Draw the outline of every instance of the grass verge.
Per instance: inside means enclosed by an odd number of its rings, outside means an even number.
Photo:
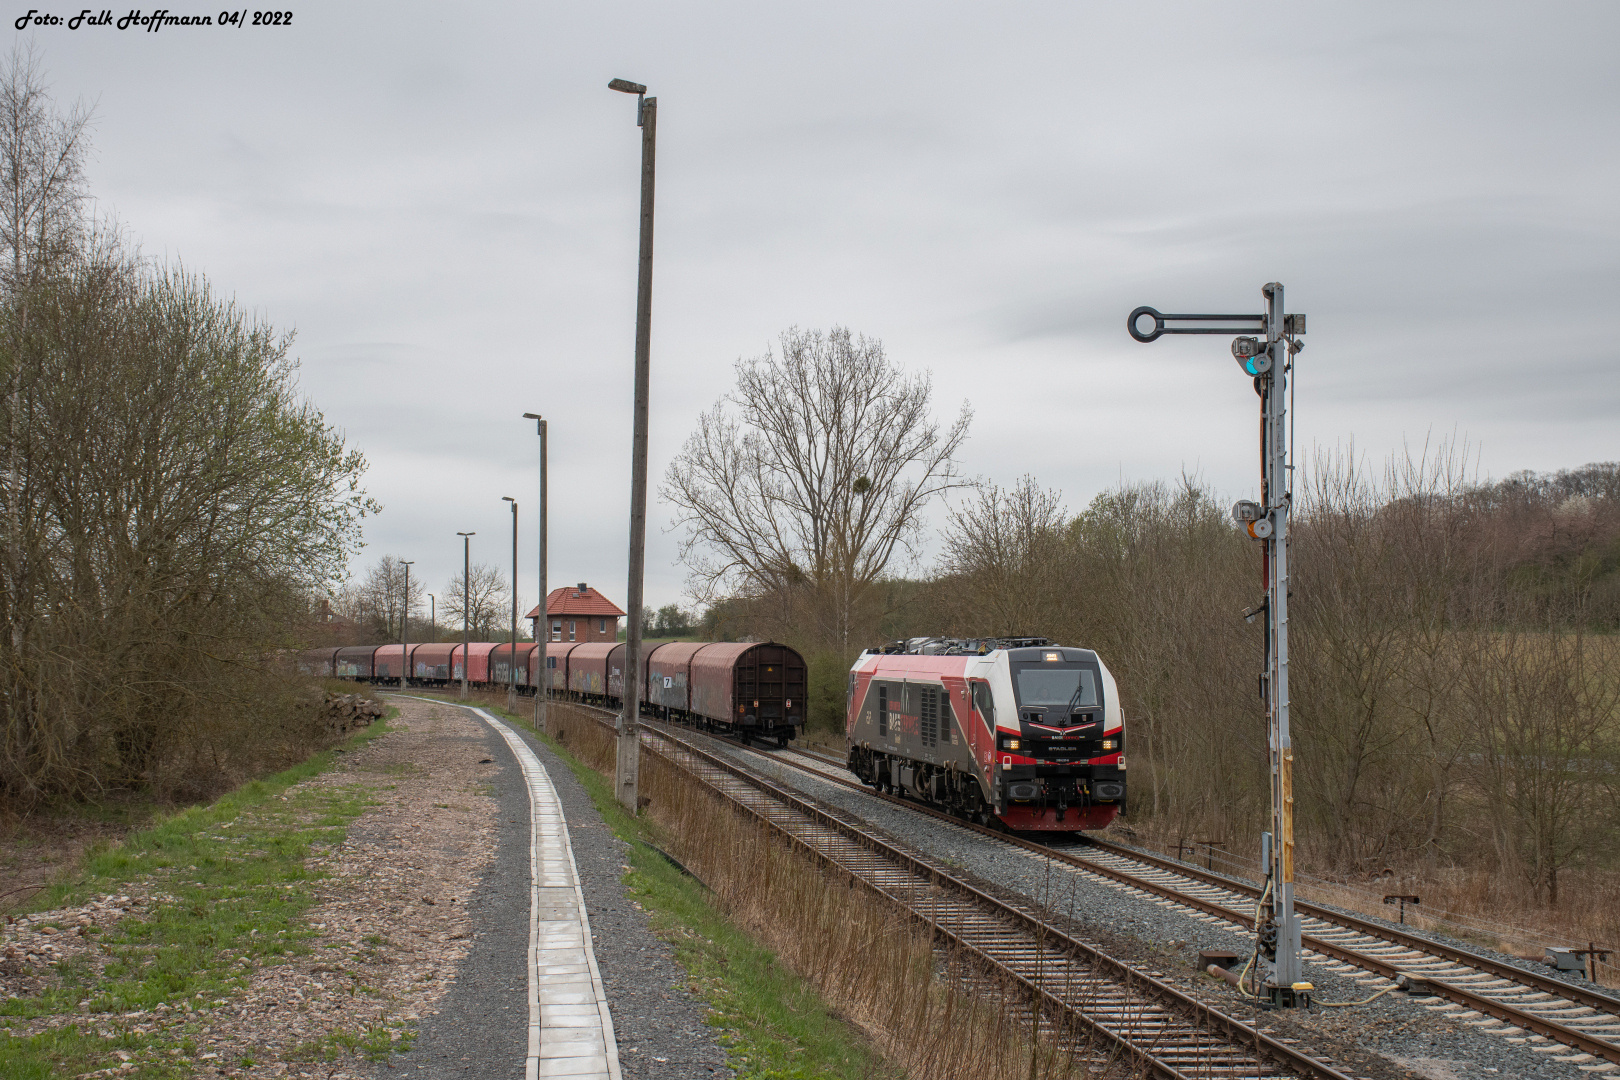
[[[315,901],[306,861],[313,851],[343,843],[347,825],[372,803],[354,787],[339,786],[287,794],[289,789],[329,769],[339,753],[351,751],[389,730],[383,721],[353,736],[346,744],[269,777],[249,783],[209,805],[186,809],[85,857],[81,873],[42,892],[27,907],[45,913],[125,890],[146,894],[148,902],[104,927],[84,927],[91,946],[62,962],[41,994],[0,1002],[0,1076],[19,1080],[78,1074],[109,1066],[140,1080],[189,1076],[194,1072],[195,1034],[202,1016],[245,986],[251,970],[305,953],[311,932],[302,916]]]
[[[689,989],[713,1009],[709,1022],[721,1030],[731,1067],[749,1080],[780,1080],[898,1078],[904,1074],[886,1064],[862,1032],[833,1011],[812,983],[793,972],[774,952],[725,915],[708,889],[660,854],[669,841],[655,821],[630,816],[613,796],[610,782],[563,743],[542,734],[539,738],[570,767],[615,835],[630,845],[624,882],[628,894],[647,911],[651,927],[673,947],[677,963],[688,973]],[[510,714],[497,702],[482,700],[477,704],[532,733],[531,717]]]

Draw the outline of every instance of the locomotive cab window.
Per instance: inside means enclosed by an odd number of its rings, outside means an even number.
[[[994,727],[995,719],[993,699],[989,685],[983,682],[975,682],[973,686],[974,703],[977,710],[990,727]]]
[[[886,736],[888,732],[888,690],[886,685],[878,688],[878,727],[880,736]]]
[[[1019,705],[1045,708],[1055,713],[1063,713],[1082,708],[1094,708],[1099,705],[1097,671],[1091,667],[1073,666],[1058,666],[1044,663],[1015,666],[1015,684]]]

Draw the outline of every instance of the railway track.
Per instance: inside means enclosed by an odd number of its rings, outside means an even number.
[[[658,724],[643,724],[643,746],[694,777],[827,866],[850,876],[930,928],[937,944],[950,958],[966,961],[1003,984],[1025,992],[1052,1034],[1076,1033],[1081,1054],[1092,1058],[1103,1047],[1102,1061],[1123,1061],[1130,1070],[1168,1078],[1297,1076],[1335,1080],[1351,1080],[1330,1062],[1283,1043],[1062,931],[1031,907],[1009,904],[960,879],[949,867],[889,844],[853,816],[804,798]]]
[[[1409,988],[1416,1004],[1515,1042],[1530,1042],[1536,1051],[1555,1053],[1566,1047],[1575,1052],[1558,1058],[1587,1070],[1620,1067],[1620,1000],[1511,965],[1313,904],[1297,902],[1307,963],[1340,964],[1339,972],[1359,969],[1373,976],[1372,989],[1387,989],[1400,980]],[[1066,849],[972,823],[911,800],[878,791],[851,777],[841,760],[799,748],[768,752],[730,738],[724,743],[809,772],[818,777],[1084,870],[1183,910],[1207,915],[1249,932],[1253,929],[1252,903],[1261,891],[1252,884],[1090,837],[1076,849]],[[643,719],[643,730],[656,730]]]
[[[1620,1000],[1563,981],[1319,905],[1298,901],[1305,960],[1333,967],[1344,974],[1355,968],[1374,975],[1373,990],[1401,980],[1419,1004],[1502,1037],[1525,1041],[1535,1036],[1577,1052],[1562,1059],[1579,1065],[1583,1059],[1620,1065]],[[795,748],[765,755],[788,764],[800,759],[818,777],[855,789],[1101,875],[1121,885],[1158,897],[1167,904],[1221,919],[1244,930],[1253,931],[1252,907],[1261,890],[1252,884],[1090,837],[1072,849],[1038,842],[965,821],[910,800],[878,792],[850,777],[842,763],[830,756]]]

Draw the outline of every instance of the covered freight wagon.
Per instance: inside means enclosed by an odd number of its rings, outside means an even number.
[[[567,689],[581,699],[595,701],[604,701],[607,696],[607,655],[621,646],[609,643],[584,643],[576,646],[568,656]]]
[[[412,678],[417,681],[430,684],[441,684],[450,681],[452,652],[458,647],[450,643],[424,643],[413,648],[411,656],[411,666]]]
[[[688,712],[690,704],[689,687],[691,661],[698,652],[708,647],[708,643],[696,642],[670,642],[658,646],[649,653],[648,670],[643,700],[655,707],[655,712],[667,718],[672,714],[683,715]]]
[[[529,686],[530,658],[536,647],[533,643],[519,643],[516,647],[516,668],[515,679],[512,678],[513,658],[513,646],[509,643],[497,645],[489,654],[489,682],[499,686],[504,686],[514,681],[519,686]]]
[[[403,681],[406,670],[405,646],[401,644],[377,646],[375,650],[373,680]]]
[[[374,673],[374,654],[377,646],[366,645],[344,647],[337,650],[334,656],[334,677],[343,679],[370,680]]]
[[[455,645],[451,654],[451,679],[459,681],[463,676],[463,667],[466,667],[466,678],[471,683],[484,683],[489,681],[489,657],[491,652],[498,647],[497,643],[489,643],[473,642],[467,651],[470,652],[470,662],[464,655],[464,651],[462,645]]]
[[[298,669],[300,674],[319,677],[333,677],[335,673],[334,663],[336,654],[342,650],[332,647],[303,651],[298,658]]]
[[[713,643],[694,653],[689,666],[690,703],[687,711],[694,716],[719,723],[743,735],[764,734],[784,746],[804,724],[807,671],[803,658],[791,647],[773,642]]]
[[[546,686],[554,694],[568,689],[567,669],[568,659],[572,651],[577,647],[577,643],[561,642],[549,642],[546,646]]]

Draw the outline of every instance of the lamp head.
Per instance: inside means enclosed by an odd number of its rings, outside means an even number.
[[[608,85],[609,89],[625,93],[644,95],[647,89],[644,85],[615,77]]]
[[[456,536],[457,535],[465,537],[469,537],[476,534],[475,530],[474,532],[457,532]]]
[[[516,504],[516,500],[511,497],[507,496],[503,496],[501,500],[509,502]]]
[[[1271,369],[1272,360],[1268,344],[1252,336],[1240,336],[1233,340],[1231,348],[1233,357],[1248,375],[1253,376],[1263,375]]]
[[[544,418],[539,414],[529,413],[525,412],[522,416],[527,419],[540,420]]]

